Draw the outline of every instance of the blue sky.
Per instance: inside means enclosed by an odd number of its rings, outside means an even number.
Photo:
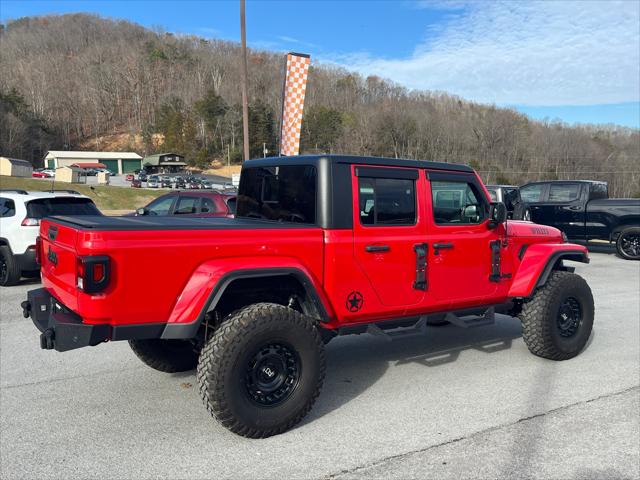
[[[247,2],[247,39],[251,47],[280,51],[298,51],[311,54],[314,61],[343,66],[365,75],[374,74],[390,79],[409,88],[444,91],[472,101],[516,108],[535,118],[560,119],[569,123],[611,123],[640,128],[640,1],[543,1],[539,2],[438,0],[428,1],[264,1]],[[23,16],[54,13],[89,12],[115,18],[123,18],[150,27],[158,26],[172,32],[239,41],[238,1],[30,1],[0,0],[0,18],[3,22]]]

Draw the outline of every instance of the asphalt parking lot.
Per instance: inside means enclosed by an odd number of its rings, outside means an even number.
[[[210,418],[199,398],[194,373],[164,374],[145,367],[122,341],[62,353],[40,350],[36,327],[22,317],[19,304],[35,283],[0,289],[0,478],[28,478],[556,478],[640,478],[640,264],[605,253],[592,253],[591,265],[578,264],[576,270],[590,282],[596,305],[594,332],[586,349],[578,358],[556,363],[532,356],[522,342],[519,321],[501,315],[493,326],[464,330],[452,326],[428,328],[424,336],[393,341],[367,335],[337,338],[327,346],[328,369],[324,389],[310,415],[294,430],[266,440],[250,440],[233,435]]]

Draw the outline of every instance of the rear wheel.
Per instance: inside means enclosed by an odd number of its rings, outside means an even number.
[[[198,353],[196,347],[191,341],[185,340],[175,340],[148,339],[144,340],[129,340],[129,344],[136,355],[146,364],[150,367],[156,370],[168,373],[172,373],[193,370],[197,367]]]
[[[531,300],[523,305],[520,317],[523,327],[523,338],[527,346],[532,353],[541,357],[556,360],[564,360],[572,358],[579,354],[586,344],[591,334],[594,316],[594,304],[591,291],[585,280],[576,274],[560,271],[554,271],[551,275],[546,284],[536,292]]]
[[[8,246],[0,246],[0,285],[5,286],[12,286],[17,284],[21,277],[21,271]]]
[[[616,243],[617,252],[622,258],[632,260],[640,260],[640,227],[631,227],[633,228],[628,228],[621,232]]]
[[[204,346],[199,359],[197,374],[201,396],[209,412],[224,426],[236,434],[251,438],[263,438],[287,431],[302,420],[312,407],[320,392],[325,372],[325,361],[323,341],[313,321],[294,310],[280,305],[268,303],[259,303],[242,308],[230,315]]]

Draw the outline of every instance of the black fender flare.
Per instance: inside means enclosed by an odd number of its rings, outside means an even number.
[[[559,269],[567,271],[573,271],[572,267],[566,267],[562,265],[562,260],[569,260],[588,264],[590,261],[588,254],[580,250],[565,250],[555,252],[548,258],[547,262],[538,279],[534,288],[534,292],[539,288],[545,285],[553,271]],[[561,268],[556,268],[557,265]]]
[[[296,268],[288,268],[267,268],[236,270],[223,275],[209,294],[198,316],[193,322],[187,323],[168,323],[163,330],[161,337],[163,339],[187,339],[195,337],[201,324],[204,321],[206,313],[216,306],[231,283],[240,279],[286,276],[291,276],[297,280],[303,287],[320,316],[320,321],[325,322],[329,321],[330,317],[313,284],[304,272]]]

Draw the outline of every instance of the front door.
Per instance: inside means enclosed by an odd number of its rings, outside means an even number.
[[[499,293],[500,273],[495,266],[501,255],[501,239],[502,225],[492,229],[488,227],[489,205],[482,188],[475,176],[463,173],[429,172],[428,178],[431,194],[426,201],[433,214],[427,227],[427,235],[429,247],[428,273],[429,281],[429,291],[439,303],[444,303],[454,309],[475,305],[480,301],[489,300]]]
[[[552,225],[561,230],[570,238],[583,238],[585,226],[585,206],[587,202],[588,191],[583,201],[581,197],[581,184],[577,183],[550,183],[548,191],[548,195],[541,207],[544,213],[545,224]]]
[[[353,166],[353,191],[357,193],[354,202],[354,256],[359,267],[365,274],[381,303],[386,306],[407,306],[419,304],[424,296],[424,290],[415,286],[416,276],[416,254],[414,247],[425,242],[424,225],[420,225],[416,200],[419,169]]]

